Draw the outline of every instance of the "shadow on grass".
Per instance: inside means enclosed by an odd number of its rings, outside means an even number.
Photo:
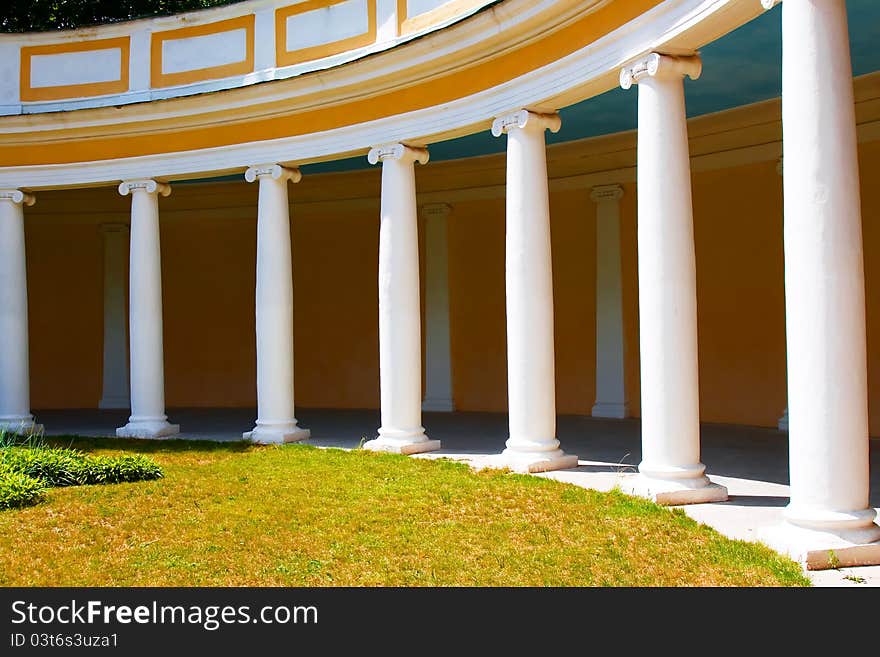
[[[140,439],[109,437],[95,437],[67,434],[59,435],[45,436],[46,445],[76,449],[86,452],[110,449],[148,454],[152,453],[219,452],[241,453],[263,447],[244,440],[235,441],[190,440],[176,439]]]

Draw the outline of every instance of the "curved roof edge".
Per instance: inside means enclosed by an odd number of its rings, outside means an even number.
[[[691,53],[762,13],[761,4],[746,0],[506,0],[477,15],[382,54],[328,70],[294,79],[191,98],[64,113],[0,118],[0,187],[39,189],[111,184],[134,176],[170,180],[230,174],[263,162],[299,165],[365,154],[371,146],[393,142],[423,145],[489,129],[493,118],[524,107],[540,112],[551,112],[617,87],[620,67],[656,49],[671,54]]]

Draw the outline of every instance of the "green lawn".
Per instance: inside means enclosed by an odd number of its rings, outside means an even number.
[[[467,466],[450,462],[294,445],[275,447],[199,442],[66,438],[49,441],[95,454],[145,453],[164,468],[165,478],[145,482],[49,489],[46,501],[32,508],[0,511],[0,586],[185,586],[558,585],[562,586],[809,585],[797,564],[759,545],[730,540],[684,515],[623,494],[594,492],[546,479],[497,471],[472,472]]]

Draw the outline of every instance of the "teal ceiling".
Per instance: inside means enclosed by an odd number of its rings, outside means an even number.
[[[781,4],[702,49],[703,69],[698,81],[685,80],[685,87],[688,117],[697,116],[776,97],[781,94]],[[602,135],[636,128],[637,91],[617,89],[560,110],[562,129],[556,134],[548,134],[548,143],[555,143]],[[880,70],[880,3],[876,0],[847,0],[853,75],[860,75]],[[480,133],[433,144],[430,148],[432,162],[500,152],[505,149],[505,139],[493,138],[488,129]],[[366,157],[352,158],[302,166],[303,174],[369,168]]]

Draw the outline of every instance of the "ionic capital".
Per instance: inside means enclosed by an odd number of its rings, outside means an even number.
[[[612,185],[606,185],[596,186],[591,189],[590,198],[595,202],[619,201],[624,195],[623,189],[620,185],[614,184]]]
[[[634,84],[647,77],[671,79],[677,77],[689,76],[693,80],[698,79],[701,73],[702,65],[700,55],[684,56],[677,56],[665,55],[655,52],[622,68],[620,74],[620,86],[624,89],[628,89]]]
[[[426,164],[429,159],[428,149],[412,147],[401,143],[394,143],[371,148],[368,154],[368,163],[374,164],[387,159],[393,159],[405,162],[417,162],[421,164]]]
[[[422,205],[420,209],[423,217],[428,218],[436,218],[434,217],[444,218],[448,217],[452,212],[452,208],[449,204],[443,203],[431,203]]]
[[[252,166],[246,170],[245,175],[246,182],[253,182],[259,178],[264,177],[268,177],[275,180],[291,181],[295,183],[299,182],[303,176],[298,168],[287,168],[275,163],[271,164],[264,164]]]
[[[165,197],[169,196],[171,192],[170,185],[151,179],[135,180],[123,181],[118,188],[119,193],[124,196],[140,191],[152,194],[158,193]]]
[[[524,129],[528,128],[542,130],[548,129],[554,133],[558,132],[561,127],[561,120],[558,114],[554,113],[550,114],[542,114],[529,111],[530,110],[523,109],[498,117],[493,122],[491,131],[493,136],[497,137],[510,131],[515,128]]]
[[[0,201],[5,200],[17,204],[22,204],[28,206],[32,206],[36,200],[34,196],[20,190],[14,189],[0,189]]]
[[[778,4],[780,4],[782,0],[761,0],[761,5],[765,10],[769,10]]]

